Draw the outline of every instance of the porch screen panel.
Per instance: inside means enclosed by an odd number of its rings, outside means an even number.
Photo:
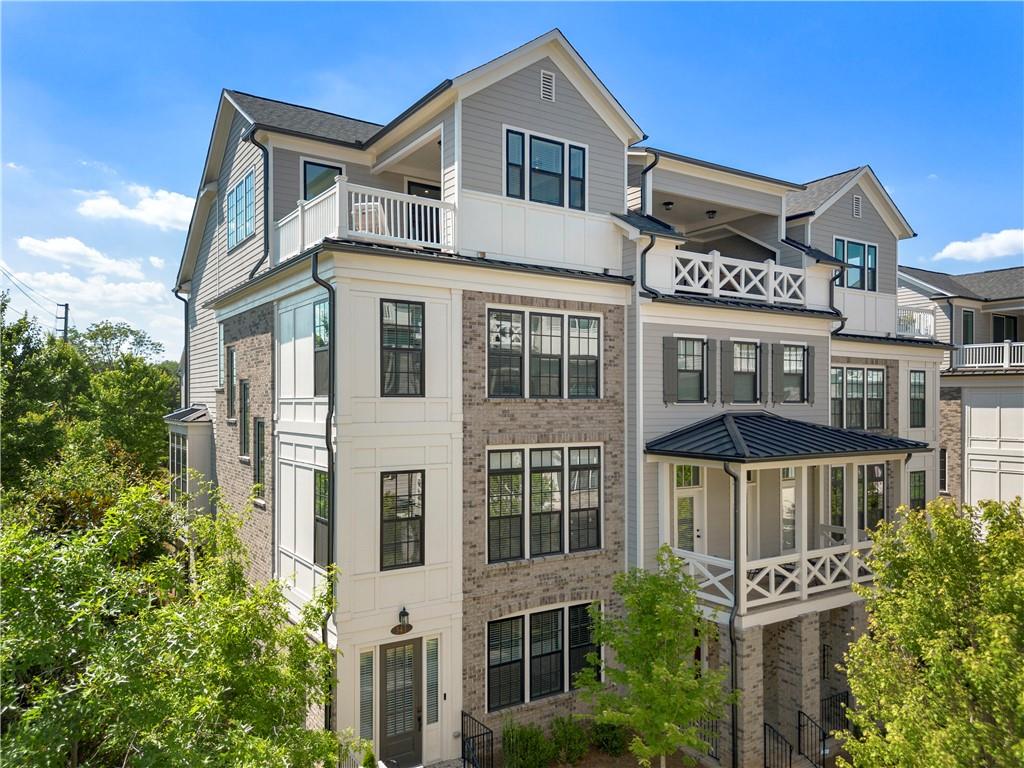
[[[373,739],[374,717],[374,666],[373,651],[365,651],[360,654],[359,667],[359,734],[362,739]]]
[[[832,467],[830,473],[830,526],[843,529],[843,532],[831,531],[831,537],[834,543],[842,543],[845,539],[845,467]]]
[[[861,530],[868,530],[874,528],[885,516],[885,464],[873,464],[871,465],[862,465],[858,467],[858,522]]]

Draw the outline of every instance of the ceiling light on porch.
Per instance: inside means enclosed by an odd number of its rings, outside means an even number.
[[[666,212],[671,211],[674,206],[674,201],[669,200],[662,202],[662,207]]]
[[[705,212],[705,214],[709,220],[715,219],[717,215],[717,210],[713,209],[710,209]]]

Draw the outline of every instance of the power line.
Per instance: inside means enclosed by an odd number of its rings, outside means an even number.
[[[47,312],[51,311],[50,309],[44,306],[31,295],[28,291],[32,289],[27,286],[23,287],[21,283],[7,270],[4,267],[0,266],[0,270],[10,279],[12,284],[16,288],[27,298],[40,308]],[[41,292],[37,294],[45,299],[47,298]],[[57,302],[52,302],[53,304],[57,304]],[[53,301],[48,299],[46,300]]]

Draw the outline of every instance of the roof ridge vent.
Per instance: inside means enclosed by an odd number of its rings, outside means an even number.
[[[545,70],[541,70],[540,97],[542,101],[555,102],[555,73]]]

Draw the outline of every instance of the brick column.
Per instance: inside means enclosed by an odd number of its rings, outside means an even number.
[[[739,759],[739,768],[763,768],[764,760],[763,749],[764,696],[762,627],[755,627],[736,632],[737,650],[737,686],[740,691],[737,726]],[[731,726],[731,708],[726,708],[720,733],[721,737],[720,746],[720,765],[732,765]],[[720,629],[719,656],[721,668],[728,670],[730,666],[730,645],[727,625],[722,625]],[[727,675],[726,685],[730,685],[730,679]]]
[[[820,718],[821,683],[820,664],[820,617],[815,611],[784,622],[778,628],[778,657],[774,660],[777,670],[778,691],[777,724],[781,733],[796,746],[797,738],[798,710],[802,710],[816,721]]]

